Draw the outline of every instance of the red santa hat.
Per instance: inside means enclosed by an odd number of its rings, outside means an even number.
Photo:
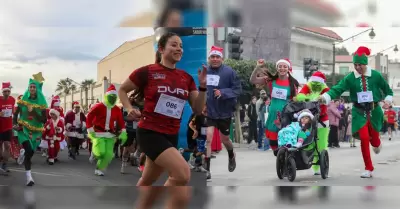
[[[73,108],[77,107],[81,107],[79,103],[80,102],[75,101],[74,103],[73,101]]]
[[[117,95],[117,92],[115,87],[112,83],[108,88],[106,92],[106,95],[108,95],[112,94]]]
[[[59,96],[55,96],[52,98],[51,105],[50,107],[53,108],[57,108],[55,107],[59,108],[60,106],[60,101],[61,103]]]
[[[51,114],[55,114],[58,118],[60,115],[60,113],[57,109],[53,108],[51,110],[50,108],[49,114],[51,117]]]
[[[2,92],[6,91],[10,91],[12,87],[10,82],[3,82],[2,85]]]
[[[317,71],[315,72],[314,72],[310,78],[310,81],[318,82],[323,83],[327,82],[326,81],[326,77],[322,72],[318,71]]]
[[[283,58],[285,59],[281,59],[276,62],[276,68],[278,68],[278,65],[281,64],[286,64],[288,66],[290,74],[291,72],[292,74],[292,65],[291,61],[287,58]]]
[[[222,59],[223,57],[223,48],[218,47],[214,46],[212,46],[210,51],[209,53],[209,57],[213,55],[216,55],[221,57]]]

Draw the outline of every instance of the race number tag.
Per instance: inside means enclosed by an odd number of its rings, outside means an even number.
[[[180,119],[184,108],[185,102],[186,101],[175,97],[164,94],[161,94],[156,106],[154,112],[170,117],[178,119]]]
[[[137,121],[133,121],[133,129],[137,129],[138,126],[138,122]]]
[[[357,95],[358,99],[358,103],[368,103],[373,102],[373,98],[372,91],[365,91],[363,92],[358,92]]]
[[[207,85],[210,86],[218,86],[219,84],[220,76],[218,75],[207,75]]]
[[[4,109],[2,110],[3,116],[4,117],[11,117],[12,115],[12,109]]]
[[[205,136],[207,133],[207,127],[201,127],[201,135]]]
[[[272,94],[270,95],[274,98],[285,100],[287,99],[287,94],[288,94],[286,89],[284,89],[273,87]]]

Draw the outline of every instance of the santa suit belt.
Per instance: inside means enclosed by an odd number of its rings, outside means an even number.
[[[116,135],[112,133],[107,131],[105,132],[99,132],[95,131],[95,136],[101,138],[112,138],[116,137]]]
[[[49,140],[54,140],[61,141],[61,137],[54,137],[46,136],[46,139]]]
[[[379,106],[378,102],[371,102],[369,103],[353,103],[353,106],[360,110],[367,112],[374,110],[375,108]]]

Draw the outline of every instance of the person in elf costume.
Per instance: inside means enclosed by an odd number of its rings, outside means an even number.
[[[48,164],[51,165],[58,161],[57,158],[60,148],[61,143],[64,139],[64,123],[62,119],[61,121],[60,112],[56,109],[52,109],[48,112],[51,118],[47,120],[46,124],[45,125],[44,137],[48,144]]]
[[[393,92],[381,73],[367,66],[368,64],[368,57],[370,54],[370,50],[366,47],[362,46],[357,49],[353,56],[353,60],[355,71],[350,73],[336,85],[332,87],[329,91],[323,94],[320,98],[320,102],[327,104],[329,104],[331,100],[341,96],[343,92],[348,91],[350,92],[350,99],[353,103],[352,114],[352,134],[361,140],[361,150],[365,166],[365,172],[361,173],[361,178],[371,178],[374,169],[371,158],[369,145],[371,144],[375,153],[378,154],[382,148],[379,131],[381,130],[383,122],[383,113],[382,109],[379,105],[380,101],[384,100],[386,106],[392,104]]]
[[[122,116],[121,109],[116,105],[117,101],[117,92],[114,85],[111,84],[107,90],[105,97],[103,102],[95,104],[90,110],[87,116],[86,123],[89,138],[91,139],[92,145],[92,149],[91,162],[95,159],[97,160],[97,165],[95,171],[95,175],[104,176],[104,171],[112,160],[114,156],[113,148],[116,141],[116,136],[120,139],[123,144],[127,141],[127,133],[125,127],[125,123]],[[118,126],[120,130],[116,130]]]
[[[14,114],[14,119],[13,123],[14,125],[14,129],[18,130],[18,142],[22,145],[23,149],[21,149],[20,155],[17,162],[23,162],[26,170],[27,186],[34,186],[34,181],[31,174],[31,159],[35,151],[40,143],[44,129],[44,125],[47,120],[46,110],[48,106],[45,98],[42,92],[42,88],[44,80],[41,71],[40,73],[33,75],[33,79],[30,79],[28,88],[21,99],[17,103],[18,105]]]
[[[329,88],[326,84],[326,78],[324,74],[320,71],[316,71],[310,78],[309,82],[303,86],[299,93],[296,97],[296,101],[300,102],[309,101],[318,101],[318,98],[323,94],[329,91]],[[320,115],[318,124],[317,137],[318,135],[317,147],[320,152],[327,149],[328,142],[329,128],[329,120],[327,112],[327,105],[321,103],[320,108]],[[313,165],[314,175],[320,175],[320,165]],[[314,156],[314,162],[312,163],[317,163],[319,159],[317,151],[315,151]]]

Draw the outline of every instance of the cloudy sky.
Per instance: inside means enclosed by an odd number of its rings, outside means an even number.
[[[8,81],[12,82],[14,93],[23,93],[32,74],[42,72],[46,80],[44,87],[44,93],[48,96],[53,95],[58,80],[68,77],[78,82],[87,79],[96,79],[97,62],[124,42],[148,35],[153,31],[148,28],[121,28],[115,27],[124,17],[134,15],[148,8],[151,4],[146,1],[132,0],[120,0],[116,1],[102,0],[93,1],[89,0],[48,0],[20,1],[4,0],[0,8],[0,82]]]

